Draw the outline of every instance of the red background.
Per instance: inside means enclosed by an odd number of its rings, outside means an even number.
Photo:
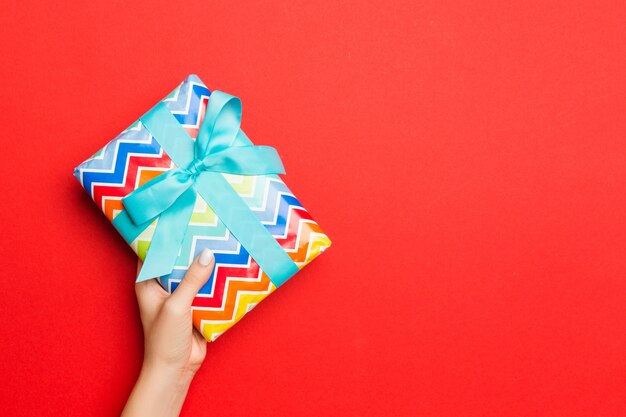
[[[28,1],[4,2],[0,14],[0,117],[2,140],[2,346],[0,406],[3,415],[118,415],[137,376],[142,356],[142,338],[133,289],[135,257],[72,177],[72,168],[100,148],[193,71],[211,87],[238,95],[244,102],[244,128],[254,141],[278,147],[288,171],[287,182],[333,240],[333,247],[213,345],[187,399],[183,416],[416,416],[626,416],[626,163],[626,27],[626,8],[617,2],[579,1],[494,1],[232,2]]]

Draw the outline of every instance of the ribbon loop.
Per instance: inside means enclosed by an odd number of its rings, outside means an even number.
[[[220,151],[232,146],[240,128],[242,111],[241,101],[237,97],[224,93],[215,90],[211,95],[207,108],[205,118],[199,130],[195,145],[196,156],[202,155],[206,155]]]

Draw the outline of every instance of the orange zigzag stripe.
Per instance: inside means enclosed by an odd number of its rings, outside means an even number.
[[[109,220],[112,221],[114,216],[114,211],[120,211],[124,209],[121,199],[121,197],[109,197],[103,196],[104,202],[104,213]],[[138,186],[139,187],[161,174],[164,172],[161,170],[152,170],[143,168],[140,172],[140,176]]]
[[[196,328],[200,328],[201,321],[205,320],[216,321],[226,321],[233,320],[237,307],[236,301],[238,292],[242,291],[259,292],[267,291],[271,286],[271,282],[266,274],[262,273],[260,281],[241,281],[233,279],[229,279],[229,283],[223,310],[207,310],[193,309],[193,322]],[[297,252],[289,253],[293,260],[301,263],[305,262],[309,246],[316,243],[316,240],[311,240],[311,234],[316,233],[324,234],[321,229],[316,223],[307,220],[302,222],[300,226],[301,230],[301,242]]]
[[[229,280],[228,289],[223,310],[202,310],[193,308],[193,322],[196,328],[200,328],[200,324],[201,320],[233,320],[233,314],[236,308],[236,303],[237,293],[240,291],[257,291],[255,292],[267,291],[271,284],[269,278],[265,273],[261,273],[261,279],[257,281],[247,281]]]
[[[323,234],[323,231],[317,223],[306,220],[303,220],[300,225],[300,234],[299,232],[300,239],[300,243],[297,252],[288,252],[288,254],[295,263],[301,263],[306,261],[307,252],[309,247],[312,242],[311,239],[311,235],[315,233]]]

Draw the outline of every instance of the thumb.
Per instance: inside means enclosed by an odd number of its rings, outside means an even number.
[[[206,247],[193,262],[179,285],[169,298],[168,302],[176,305],[182,308],[186,308],[190,307],[195,297],[199,291],[207,282],[213,270],[215,262],[214,256],[211,250]]]

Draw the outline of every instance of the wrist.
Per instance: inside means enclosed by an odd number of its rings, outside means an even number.
[[[179,415],[191,382],[195,373],[161,364],[148,361],[144,361],[139,377],[123,413],[123,417],[132,416],[174,417]]]
[[[180,367],[158,361],[150,360],[145,360],[141,369],[140,376],[149,381],[160,381],[161,384],[166,384],[172,388],[176,388],[187,389],[196,373],[197,369],[189,369],[185,367]]]

